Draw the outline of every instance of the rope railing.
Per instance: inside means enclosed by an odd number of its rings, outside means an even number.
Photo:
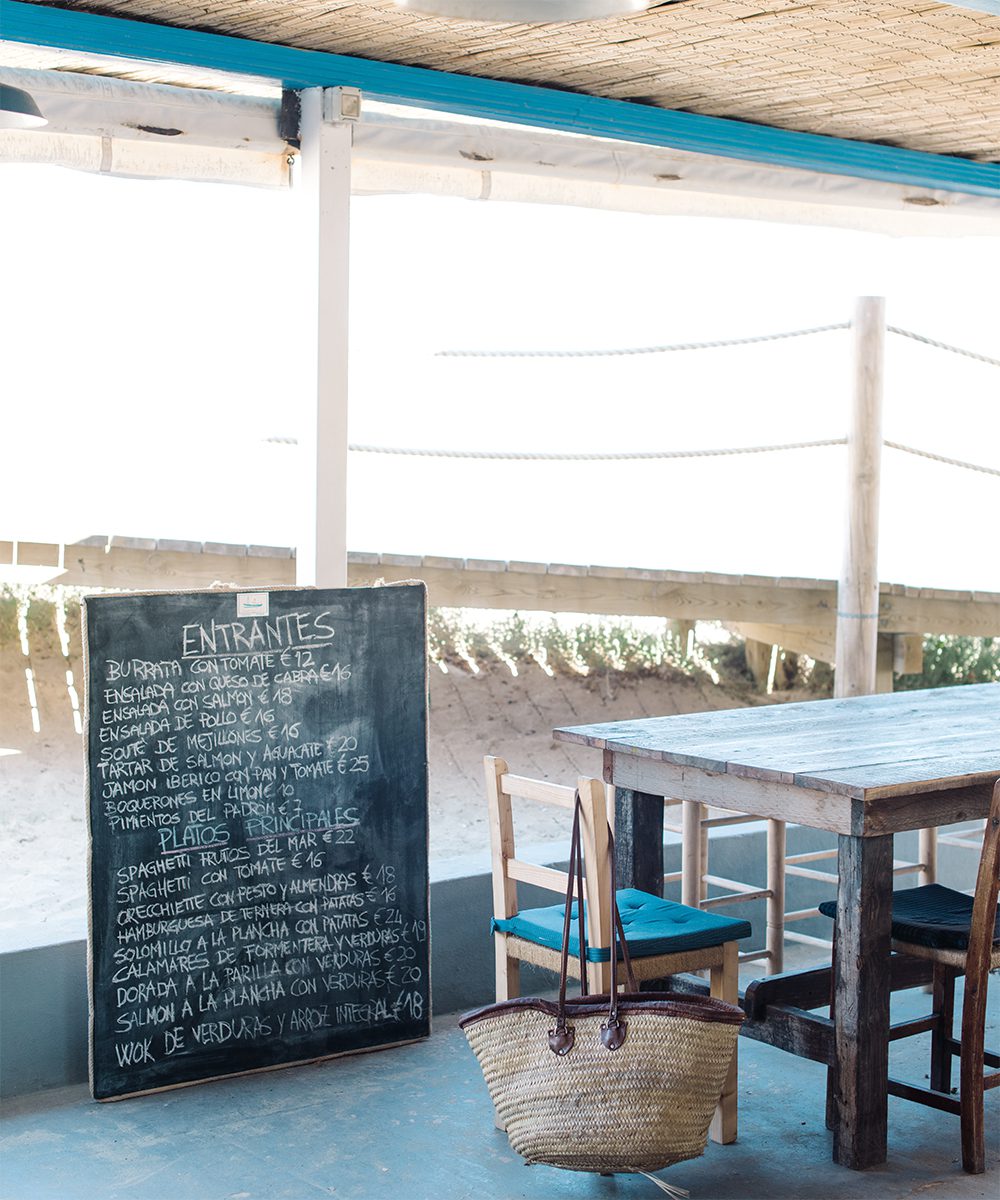
[[[903,328],[894,326],[885,326],[888,332],[911,339],[931,347],[959,355],[989,365],[1000,367],[1000,360],[986,355],[947,343],[942,342]]]
[[[701,449],[605,452],[482,451],[476,450],[382,446],[367,444],[349,444],[348,450],[355,453],[486,461],[597,462],[691,459],[802,450],[846,445],[848,438],[842,437],[788,443]],[[882,444],[892,449],[940,463],[985,474],[1000,477],[1000,469],[950,457],[885,439]],[[297,445],[299,440],[289,437],[268,437],[265,442],[282,445]]]
[[[792,443],[706,449],[600,452],[576,452],[486,451],[391,447],[353,444],[348,447],[353,452],[424,457],[479,460],[559,462],[620,461],[699,458],[805,449],[846,444],[846,437]]]
[[[444,350],[436,352],[436,357],[452,358],[461,357],[549,357],[568,358],[626,356],[734,347],[781,340],[846,329],[850,326],[849,321],[769,334],[753,335],[740,338],[639,347],[625,348],[562,350]]]
[[[703,449],[600,452],[489,451],[381,446],[365,444],[349,444],[349,450],[356,453],[472,460],[559,462],[598,462],[691,459],[778,452],[847,445],[846,437],[785,443]],[[740,338],[629,348],[585,350],[446,350],[437,352],[437,357],[523,357],[528,358],[551,357],[566,358],[620,356],[687,351],[742,346],[849,329],[850,321]],[[892,449],[958,468],[1000,477],[1000,469],[942,455],[885,439],[883,444]],[[887,332],[989,365],[1000,366],[1000,360],[896,326],[886,326]],[[280,444],[297,444],[294,438],[272,437],[265,441]]]
[[[436,352],[436,357],[449,358],[579,358],[629,356],[737,347],[849,329],[851,322],[841,322],[794,330],[736,338],[658,345],[642,347],[560,350],[444,350]],[[1000,367],[1000,359],[935,339],[898,326],[886,325],[887,332],[913,340],[919,343],[989,365]]]
[[[994,476],[1000,477],[1000,469],[956,459],[905,445],[884,438],[883,444],[893,449],[937,462]]]

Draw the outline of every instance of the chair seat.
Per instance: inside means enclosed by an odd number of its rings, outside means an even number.
[[[934,949],[967,950],[974,898],[936,883],[916,888],[899,890],[893,892],[892,935],[894,940]],[[819,904],[820,913],[833,919],[836,915],[836,900]],[[1000,906],[998,909],[994,931],[994,942],[1000,941]]]
[[[712,947],[751,936],[751,924],[745,920],[726,917],[666,900],[636,889],[621,889],[616,892],[619,911],[630,954],[638,958]],[[565,903],[525,910],[508,919],[492,919],[491,932],[499,931],[557,951],[561,950],[565,912]],[[579,954],[577,905],[573,902],[570,955],[576,958]],[[610,948],[588,947],[585,955],[588,962],[606,962],[610,960]]]

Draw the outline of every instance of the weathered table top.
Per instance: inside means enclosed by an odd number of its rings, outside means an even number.
[[[606,780],[615,784],[619,852],[629,885],[659,893],[662,877],[662,797],[712,805],[779,820],[789,820],[838,833],[838,908],[835,974],[838,1001],[832,1019],[802,1011],[796,998],[788,1006],[769,1001],[762,1018],[744,1025],[745,1033],[836,1067],[835,1161],[857,1169],[886,1161],[892,868],[892,833],[986,815],[993,783],[1000,774],[1000,684],[986,684],[571,727],[555,730],[555,737],[603,750]]]
[[[982,684],[869,696],[774,705],[561,728],[554,730],[555,737],[605,750],[721,774],[794,786],[866,801],[994,782],[1000,774],[1000,684]]]

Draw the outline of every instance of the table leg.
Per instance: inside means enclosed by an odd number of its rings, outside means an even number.
[[[663,797],[621,788],[615,788],[615,831],[617,887],[635,888],[661,897],[663,890]]]
[[[858,1170],[885,1162],[887,1147],[887,1101],[892,863],[892,836],[863,837],[842,835],[839,839],[839,871],[835,973],[835,1067],[834,1090],[837,1117],[834,1132],[834,1161]]]

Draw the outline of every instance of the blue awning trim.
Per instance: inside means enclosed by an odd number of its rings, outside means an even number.
[[[553,88],[523,85],[286,46],[9,0],[0,0],[0,35],[6,40],[137,60],[176,64],[274,80],[287,88],[352,86],[373,98],[488,119],[775,165],[904,185],[1000,198],[1000,164],[979,163],[961,158],[794,131],[579,94]]]

